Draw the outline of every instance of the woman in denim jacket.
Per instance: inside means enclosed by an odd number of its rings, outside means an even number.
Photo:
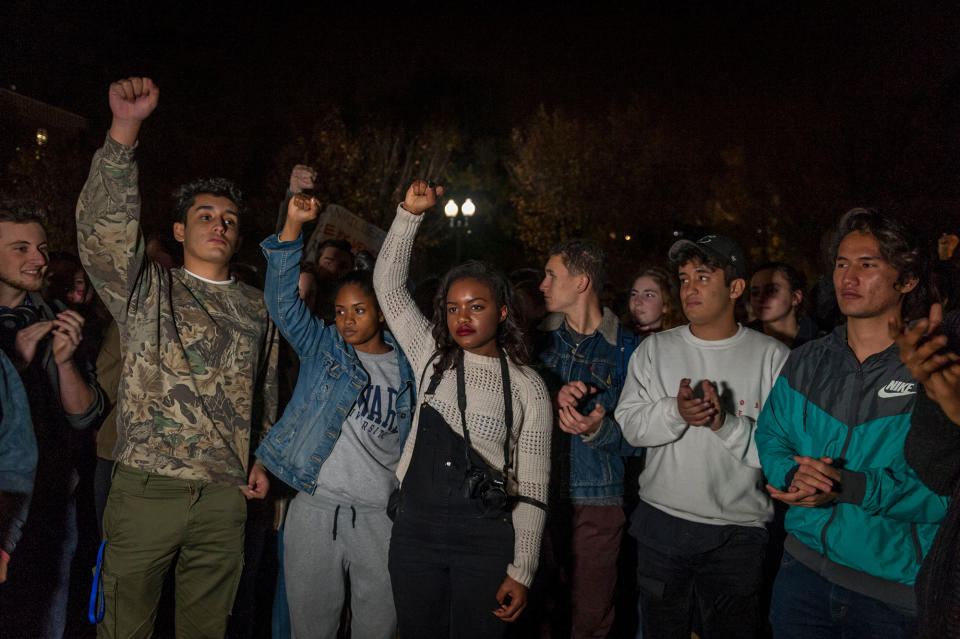
[[[289,201],[287,220],[279,236],[270,236],[261,245],[268,262],[264,297],[272,319],[300,358],[301,370],[290,402],[283,415],[258,448],[257,457],[273,474],[299,491],[292,502],[283,529],[283,569],[293,637],[336,637],[343,607],[347,574],[350,581],[353,636],[385,639],[396,635],[396,618],[387,563],[391,524],[386,512],[387,499],[397,486],[395,470],[410,428],[414,388],[412,368],[384,325],[369,273],[353,272],[342,280],[335,299],[336,331],[311,314],[297,292],[303,246],[301,225],[317,216],[317,201],[301,194]]]

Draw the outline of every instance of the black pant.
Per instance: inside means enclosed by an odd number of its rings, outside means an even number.
[[[768,536],[765,528],[733,525],[720,526],[696,523],[674,517],[641,502],[632,517],[631,533],[637,540],[638,565],[637,572],[644,639],[689,639],[695,605],[701,621],[703,639],[743,638],[748,639],[759,636],[762,621],[759,603],[763,561]]]
[[[500,606],[495,596],[506,575],[506,567],[513,559],[514,533],[509,512],[487,517],[481,515],[475,501],[464,497],[462,491],[465,466],[463,442],[431,407],[423,406],[421,412],[414,452],[403,482],[400,507],[395,520],[390,544],[389,565],[400,636],[404,639],[434,639],[448,637],[459,639],[502,637],[507,625],[491,613]]]

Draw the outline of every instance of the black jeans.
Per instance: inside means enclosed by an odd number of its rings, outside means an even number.
[[[514,558],[514,533],[510,514],[505,512],[486,517],[481,515],[475,501],[463,496],[462,487],[465,470],[463,442],[431,407],[423,405],[411,462],[403,481],[400,504],[393,527],[389,555],[389,569],[398,617],[399,633],[402,639],[477,638],[503,637],[507,625],[491,613],[500,606],[495,596],[506,575],[506,567]]]
[[[695,605],[701,621],[703,639],[748,639],[759,636],[762,621],[759,602],[763,562],[768,535],[764,528],[747,526],[702,524],[673,517],[641,501],[631,518],[631,533],[637,540],[638,564],[637,571],[644,639],[689,639]]]

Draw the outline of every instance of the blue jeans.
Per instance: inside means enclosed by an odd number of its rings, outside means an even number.
[[[906,610],[839,586],[827,580],[784,551],[783,556],[773,589],[770,617],[774,635],[777,639],[909,639],[916,637],[916,617]]]

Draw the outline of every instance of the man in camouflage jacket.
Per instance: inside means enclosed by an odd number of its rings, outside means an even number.
[[[104,145],[96,154],[77,207],[78,246],[87,273],[120,328],[124,367],[118,393],[116,466],[103,522],[106,547],[102,572],[106,613],[98,631],[101,637],[150,637],[165,574],[176,561],[176,634],[181,637],[223,637],[241,571],[246,507],[244,498],[264,498],[270,483],[262,466],[251,463],[252,434],[261,437],[276,416],[276,334],[258,290],[229,278],[228,263],[240,244],[238,225],[243,201],[234,184],[222,179],[202,180],[180,188],[173,231],[184,250],[184,267],[170,270],[146,259],[140,224],[140,200],[134,151],[140,126],[158,104],[159,90],[149,78],[131,78],[111,84],[108,96],[114,119]]]

